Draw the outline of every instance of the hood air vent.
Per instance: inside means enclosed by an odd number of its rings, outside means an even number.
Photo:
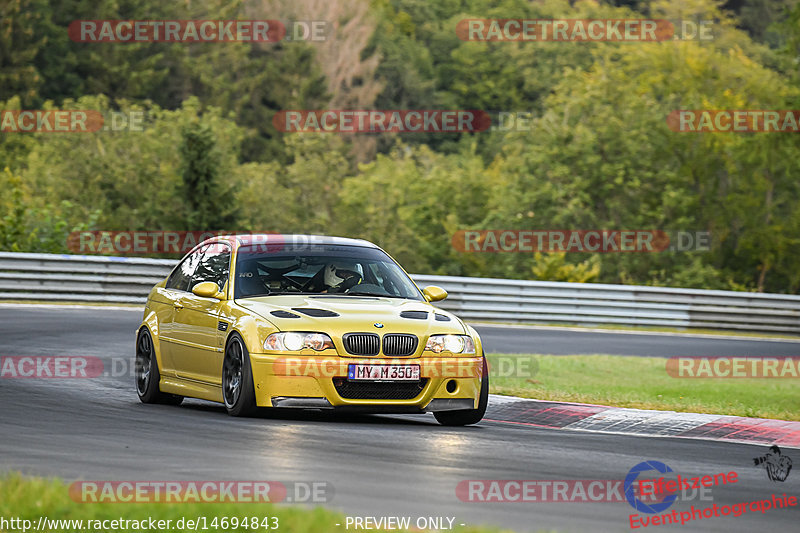
[[[287,319],[301,318],[300,316],[290,312],[281,310],[275,310],[277,311],[272,311],[271,314],[272,315],[279,318],[289,318]]]
[[[336,317],[340,316],[339,314],[329,310],[313,308],[291,308],[295,311],[312,317]]]
[[[428,314],[427,311],[408,310],[400,312],[400,317],[408,319],[412,319],[423,320],[427,319]]]

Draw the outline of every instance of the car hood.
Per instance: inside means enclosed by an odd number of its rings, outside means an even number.
[[[393,298],[332,295],[276,295],[235,300],[237,304],[273,323],[281,331],[318,331],[337,336],[350,332],[411,333],[420,336],[451,333],[462,334],[467,332],[462,321],[450,313],[437,308],[427,302]],[[375,323],[384,325],[380,329]],[[423,318],[421,312],[427,313]]]

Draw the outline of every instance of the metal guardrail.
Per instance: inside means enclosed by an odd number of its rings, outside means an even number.
[[[450,296],[440,306],[468,321],[487,321],[523,323],[642,326],[719,329],[759,332],[800,334],[800,296],[744,292],[601,284],[510,280],[500,279],[432,276],[418,275],[413,278],[419,285],[436,284],[447,290]]]
[[[486,321],[518,323],[644,326],[720,329],[763,332],[800,334],[800,296],[743,292],[599,284],[591,284],[419,275],[412,275],[418,285],[439,285],[448,291],[449,297],[437,305],[469,321]],[[97,302],[142,304],[152,286],[164,278],[175,264],[175,260],[95,256],[36,254],[0,252],[0,300],[28,300],[62,302]]]
[[[65,302],[94,302],[143,304],[151,288],[168,274],[177,261],[160,259],[134,258],[0,252],[0,300],[27,300]]]

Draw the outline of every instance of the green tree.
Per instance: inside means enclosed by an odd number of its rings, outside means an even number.
[[[231,229],[235,222],[231,191],[223,187],[220,181],[221,161],[213,131],[208,124],[199,121],[183,124],[181,131],[181,143],[179,147],[181,158],[180,170],[184,192],[184,197],[189,207],[189,212],[185,228],[201,231]]]
[[[47,0],[5,0],[0,5],[0,102],[17,96],[25,106],[33,104],[37,100],[43,80],[34,60],[46,43],[46,36],[39,30],[46,25]]]
[[[379,155],[375,161],[361,166],[359,175],[346,179],[341,193],[340,212],[350,213],[343,226],[344,234],[365,238],[381,245],[411,271],[459,275],[485,273],[488,259],[480,254],[463,254],[453,247],[451,240],[456,231],[479,224],[486,216],[485,207],[491,185],[482,160],[477,154],[475,143],[463,145],[459,154],[440,154],[425,146],[411,147],[399,144],[389,155]]]
[[[66,200],[56,204],[38,205],[33,199],[21,176],[12,172],[8,167],[0,175],[0,190],[6,192],[0,204],[0,250],[19,252],[68,253],[67,242],[70,232],[93,230],[99,213],[91,213],[89,217],[76,223],[68,222],[75,217],[75,206]]]
[[[274,163],[243,165],[237,176],[237,204],[241,208],[243,226],[255,231],[271,231],[305,233],[338,234],[344,220],[353,217],[352,213],[337,210],[337,204],[344,179],[351,173],[350,164],[347,158],[347,146],[339,136],[324,134],[289,134],[284,139],[291,162],[286,166]]]
[[[534,278],[540,280],[584,283],[593,282],[598,279],[600,272],[600,262],[598,256],[593,256],[586,260],[576,264],[567,262],[566,257],[566,253],[545,253],[535,252],[534,257],[535,264],[531,267]]]
[[[796,290],[796,274],[790,265],[798,261],[796,241],[799,193],[797,181],[798,149],[790,134],[682,133],[669,130],[665,118],[673,109],[784,109],[797,92],[776,74],[753,61],[741,50],[719,50],[694,43],[659,43],[642,45],[621,56],[611,48],[599,55],[589,72],[568,72],[547,101],[548,111],[533,124],[532,132],[507,134],[499,175],[502,181],[491,202],[486,226],[519,228],[640,229],[711,230],[714,236],[713,250],[703,256],[709,278],[693,280],[699,286],[718,288],[751,286],[773,291]],[[667,252],[655,254],[604,254],[600,280],[607,282],[674,284],[684,269],[698,267],[692,253]],[[498,259],[493,272],[511,276],[522,271],[523,257],[509,256]]]
[[[184,162],[179,151],[182,141],[182,131],[193,124],[200,124],[212,130],[216,149],[220,191],[226,191],[234,186],[234,175],[244,132],[217,109],[210,107],[203,110],[196,99],[187,100],[179,110],[166,110],[154,105],[145,106],[123,101],[113,104],[105,97],[84,97],[76,101],[66,100],[59,108],[98,110],[107,116],[115,108],[126,116],[135,118],[134,126],[118,130],[102,129],[96,132],[55,134],[51,133],[21,134],[36,142],[18,172],[31,192],[31,196],[44,204],[57,204],[66,199],[73,205],[71,224],[87,219],[98,210],[102,213],[97,222],[99,228],[106,230],[172,230],[184,228],[191,223],[191,212],[181,176]],[[232,202],[221,203],[214,200],[216,208],[233,209]],[[47,103],[43,107],[50,110],[55,104]]]

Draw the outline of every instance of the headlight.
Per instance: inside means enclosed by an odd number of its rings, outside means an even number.
[[[313,332],[278,332],[268,336],[264,343],[264,349],[272,351],[299,351],[303,349],[311,349],[317,351],[321,351],[334,347],[332,339],[327,335],[323,333]]]
[[[454,353],[475,354],[475,347],[473,339],[469,336],[465,335],[433,335],[428,339],[425,350],[436,353],[440,353],[444,351]]]

